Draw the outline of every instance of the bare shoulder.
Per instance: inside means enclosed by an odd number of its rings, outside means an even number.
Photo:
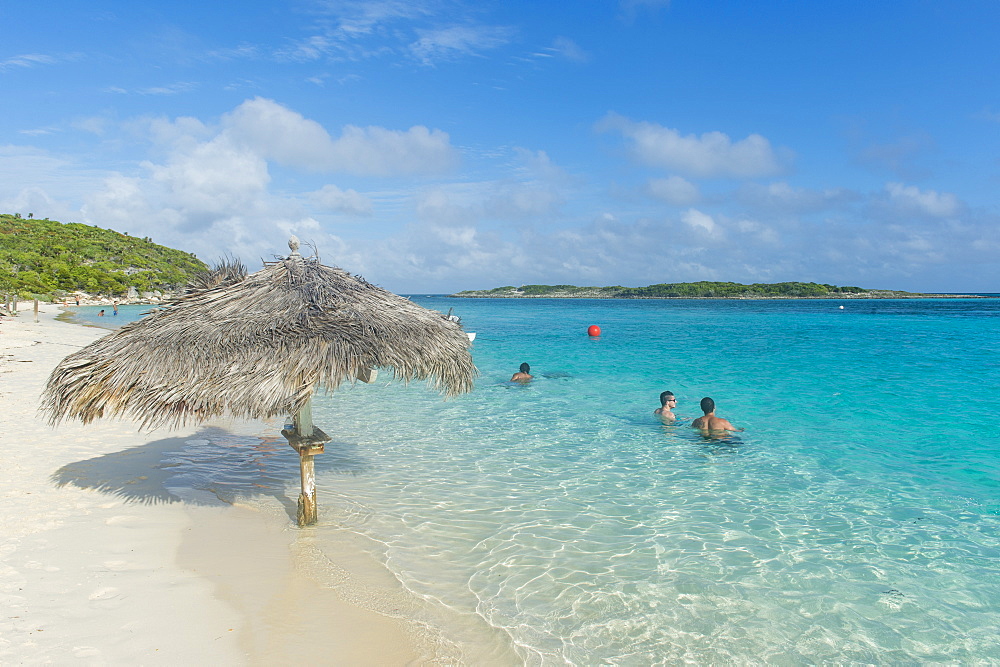
[[[723,429],[730,431],[741,431],[744,429],[735,427],[726,419],[722,419],[720,418],[717,423],[713,425],[713,427]]]

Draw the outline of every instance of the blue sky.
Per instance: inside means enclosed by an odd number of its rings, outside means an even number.
[[[281,253],[290,233],[317,246],[321,259],[398,293],[442,292],[523,284],[629,285],[704,280],[747,282],[808,281],[916,291],[1000,291],[1000,48],[1000,4],[992,1],[694,2],[690,0],[553,1],[285,1],[232,3],[95,1],[0,4],[0,211],[106,227],[195,253],[209,264],[232,254],[253,268]]]

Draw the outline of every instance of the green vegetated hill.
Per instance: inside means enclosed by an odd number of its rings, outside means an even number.
[[[80,290],[91,294],[122,295],[132,286],[138,291],[169,290],[186,284],[192,276],[209,268],[192,254],[158,245],[147,238],[137,238],[114,231],[77,223],[62,223],[46,219],[25,219],[16,214],[0,214],[0,292],[20,295],[24,297],[49,295]]]
[[[910,293],[886,290],[872,290],[850,286],[843,287],[825,284],[794,282],[766,284],[757,283],[748,285],[738,283],[701,281],[690,283],[677,283],[657,284],[644,287],[581,287],[570,285],[526,285],[519,287],[507,286],[484,290],[465,291],[452,295],[456,297],[527,298],[756,298],[854,298],[862,297],[877,298],[918,296]]]

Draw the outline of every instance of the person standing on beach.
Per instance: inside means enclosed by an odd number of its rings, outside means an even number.
[[[513,375],[510,381],[523,382],[527,382],[533,379],[533,375],[530,375],[530,367],[528,363],[525,362],[520,364],[519,371]]]
[[[661,407],[655,410],[654,413],[662,418],[662,419],[672,421],[676,419],[676,417],[672,411],[676,406],[677,400],[671,391],[665,391],[660,394]]]
[[[117,316],[118,314],[118,304],[116,300],[114,303],[113,301],[113,316]]]
[[[692,423],[692,427],[697,428],[707,434],[716,434],[728,432],[743,431],[743,428],[736,428],[727,420],[723,418],[715,416],[715,402],[711,397],[706,397],[701,400],[700,406],[705,415],[696,419]]]

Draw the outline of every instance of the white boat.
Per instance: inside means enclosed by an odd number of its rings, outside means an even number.
[[[462,322],[459,316],[453,314],[453,308],[449,308],[447,315],[442,315],[446,320],[459,324]],[[476,336],[476,332],[466,332],[470,342],[474,341]]]

